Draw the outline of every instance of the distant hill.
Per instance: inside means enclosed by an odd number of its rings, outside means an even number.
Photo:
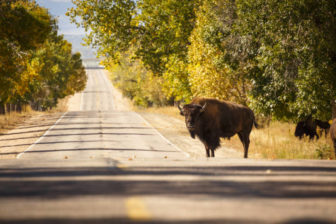
[[[87,59],[91,59],[96,58],[96,50],[90,47],[81,45],[85,42],[81,39],[83,39],[84,35],[64,35],[64,38],[67,40],[71,43],[72,43],[73,52],[80,52],[83,60]]]

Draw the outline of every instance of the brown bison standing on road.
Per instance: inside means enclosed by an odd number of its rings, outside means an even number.
[[[330,132],[330,135],[333,143],[335,154],[336,156],[336,120],[335,118],[332,122],[329,132]]]
[[[220,137],[229,138],[237,133],[244,147],[244,158],[248,158],[248,150],[250,141],[249,136],[253,126],[258,127],[252,110],[245,106],[229,102],[216,100],[217,99],[198,98],[194,98],[190,104],[185,104],[182,109],[178,104],[181,115],[185,116],[186,127],[187,127],[192,138],[196,136],[201,140],[205,147],[207,157],[210,157],[210,150],[211,152],[211,157],[215,156],[214,152],[216,148],[220,146]]]

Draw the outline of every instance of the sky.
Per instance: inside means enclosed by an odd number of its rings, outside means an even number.
[[[85,30],[83,28],[79,28],[74,24],[71,23],[69,19],[65,14],[66,13],[68,8],[70,8],[74,6],[71,1],[72,0],[36,0],[37,3],[41,6],[47,8],[52,15],[58,19],[59,31],[60,34],[69,35],[83,35],[85,34]]]
[[[73,7],[71,0],[35,0],[39,5],[48,9],[50,13],[58,20],[59,34],[63,34],[65,39],[72,43],[73,52],[79,51],[83,58],[95,58],[95,54],[93,50],[89,47],[85,47],[80,43],[83,43],[82,39],[85,35],[85,31],[82,27],[77,27],[76,25],[71,23],[69,18],[65,14],[69,8]]]

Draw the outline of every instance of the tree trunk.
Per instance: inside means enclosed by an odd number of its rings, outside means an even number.
[[[19,113],[23,112],[22,111],[22,104],[20,103],[18,103],[16,108]]]
[[[4,104],[1,104],[0,107],[0,114],[5,114],[5,109]]]
[[[336,100],[333,100],[332,103],[332,119],[335,119],[336,117]]]
[[[9,115],[13,110],[13,104],[10,103],[8,109],[9,107]]]
[[[6,114],[10,113],[9,112],[9,107],[8,109],[9,105],[7,103],[4,105],[5,113]]]

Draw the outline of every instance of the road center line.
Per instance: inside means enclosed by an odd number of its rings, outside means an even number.
[[[129,197],[131,198],[127,198],[125,202],[126,207],[128,216],[131,220],[140,221],[147,221],[151,219],[151,216],[143,201],[140,197]]]
[[[63,118],[68,112],[65,112],[49,129],[39,138],[31,145],[24,151],[18,154],[16,158],[18,159],[26,152],[30,150],[37,144],[52,130]]]

